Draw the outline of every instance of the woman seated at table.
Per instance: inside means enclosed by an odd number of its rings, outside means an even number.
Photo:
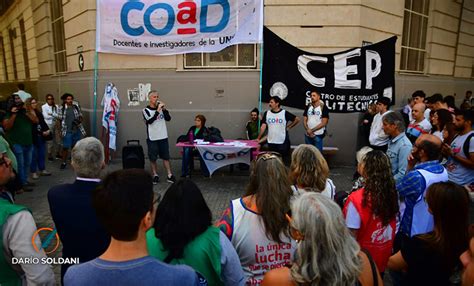
[[[198,155],[200,159],[200,163],[201,171],[205,177],[209,177],[209,172],[205,163],[203,159],[200,155],[197,149],[193,147],[183,147],[182,168],[182,172],[181,177],[190,177],[190,165],[195,155]],[[206,119],[203,115],[199,114],[195,118],[195,125],[190,127],[187,134],[189,139],[204,139],[204,131],[208,129],[205,127]],[[189,138],[191,135],[192,133],[192,138]]]

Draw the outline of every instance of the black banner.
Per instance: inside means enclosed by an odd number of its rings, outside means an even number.
[[[264,26],[264,52],[262,101],[269,102],[271,96],[278,96],[283,99],[282,105],[302,109],[310,102],[310,94],[312,90],[318,91],[322,99],[331,112],[341,113],[360,112],[367,110],[368,105],[383,96],[391,98],[393,104],[395,100],[395,84],[394,80],[395,68],[395,50],[396,36],[380,42],[359,48],[355,48],[333,54],[317,54],[306,52],[295,47],[280,38]]]

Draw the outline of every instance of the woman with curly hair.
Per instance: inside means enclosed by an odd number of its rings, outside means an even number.
[[[446,125],[453,122],[453,118],[452,113],[445,109],[439,109],[434,112],[432,118],[432,125],[433,127],[431,133],[439,138],[443,141],[444,140],[443,135],[443,131]]]
[[[396,228],[396,216],[399,210],[398,203],[398,196],[395,187],[395,182],[391,172],[391,166],[389,158],[382,152],[374,150],[365,155],[361,167],[362,175],[365,180],[365,186],[349,195],[343,210],[347,227],[351,230],[362,249],[365,249],[373,256],[379,270],[383,273],[386,267],[389,258],[391,254]]]
[[[290,175],[290,179],[293,184],[292,187],[293,192],[297,195],[307,191],[313,191],[321,193],[329,198],[333,199],[336,191],[336,189],[331,179],[329,179],[329,168],[327,163],[323,156],[315,146],[306,144],[300,144],[293,152],[291,158]]]
[[[250,181],[245,196],[231,201],[230,207],[224,211],[223,217],[218,221],[217,225],[227,236],[236,250],[246,277],[246,285],[260,285],[263,275],[271,269],[282,267],[292,261],[296,243],[290,236],[289,225],[285,215],[290,209],[290,200],[292,194],[286,168],[279,156],[274,153],[263,153],[258,156],[250,176]]]
[[[330,199],[319,193],[308,192],[295,199],[292,205],[292,217],[287,216],[290,223],[291,236],[299,242],[292,265],[270,271],[265,276],[261,286],[292,286],[301,285],[310,286],[363,286],[382,285],[382,281],[377,269],[370,255],[360,249],[359,245],[351,235],[344,222],[340,208]]]

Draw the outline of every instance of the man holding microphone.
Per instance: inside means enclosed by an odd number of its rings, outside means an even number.
[[[164,103],[159,101],[159,93],[155,90],[151,90],[148,95],[149,99],[149,105],[143,109],[143,116],[147,129],[147,137],[148,155],[153,175],[153,184],[157,184],[160,180],[157,171],[157,162],[158,156],[163,160],[163,164],[167,172],[167,181],[173,184],[176,180],[171,171],[169,159],[170,158],[169,151],[168,135],[167,132],[166,122],[171,120],[170,114],[166,108]]]

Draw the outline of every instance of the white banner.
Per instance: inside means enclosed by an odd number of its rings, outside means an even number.
[[[231,146],[225,146],[219,147],[202,145],[204,146],[196,146],[201,155],[209,171],[210,175],[216,170],[224,166],[239,163],[244,163],[250,165],[250,158],[251,150],[250,148]]]
[[[263,0],[143,0],[139,1],[119,0],[97,0],[97,11],[96,48],[98,52],[141,55],[165,55],[204,52],[217,52],[231,45],[242,43],[261,43],[263,38]]]

